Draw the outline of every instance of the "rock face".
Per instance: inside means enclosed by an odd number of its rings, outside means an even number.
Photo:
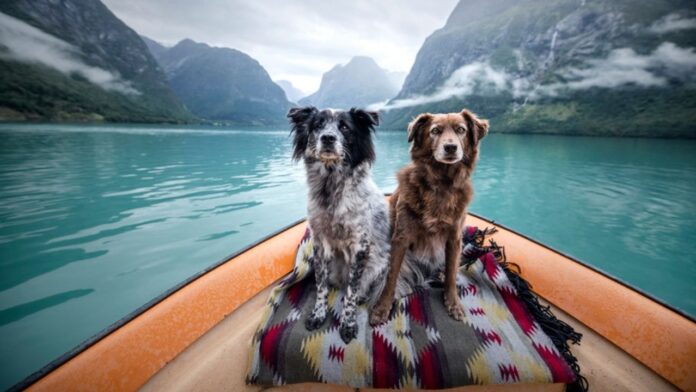
[[[278,80],[274,82],[281,87],[284,91],[288,99],[292,102],[297,102],[301,99],[307,95],[304,92],[295,87],[290,81],[286,80]]]
[[[259,125],[286,124],[285,115],[290,106],[283,90],[273,82],[264,68],[255,60],[244,53],[233,49],[212,47],[186,39],[173,47],[160,52],[159,47],[155,46],[158,61],[165,72],[170,85],[191,112],[202,119],[242,125]]]
[[[368,57],[357,56],[353,58],[345,65],[337,65],[329,71],[323,75],[319,90],[313,94],[302,99],[299,103],[303,105],[313,105],[319,107],[328,107],[340,109],[346,109],[352,107],[360,107],[384,101],[393,97],[398,91],[398,87],[394,83],[394,77],[385,70],[379,67],[375,61]]]
[[[690,1],[678,0],[650,1],[626,0],[461,0],[444,26],[426,39],[400,92],[386,107],[385,127],[403,128],[410,119],[422,111],[453,111],[467,107],[490,119],[492,132],[502,132],[679,137],[696,137],[696,71],[696,11]]]
[[[0,119],[32,120],[177,122],[189,121],[194,118],[185,109],[168,85],[164,74],[137,33],[117,18],[98,0],[5,0],[0,3]]]

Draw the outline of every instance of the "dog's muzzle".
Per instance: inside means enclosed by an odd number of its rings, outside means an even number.
[[[320,138],[320,142],[318,148],[319,154],[319,159],[325,163],[334,163],[340,159],[340,155],[337,149],[336,140],[335,136],[329,135],[324,135]]]
[[[450,143],[444,144],[439,152],[435,154],[435,159],[443,163],[452,164],[457,162],[462,159],[463,153],[458,145]]]

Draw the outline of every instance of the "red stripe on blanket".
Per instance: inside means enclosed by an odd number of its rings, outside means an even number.
[[[261,357],[271,368],[275,370],[278,363],[278,349],[280,346],[280,341],[288,324],[284,322],[283,323],[274,325],[266,331],[261,339],[260,346]]]
[[[298,308],[302,307],[300,301],[302,300],[305,290],[308,285],[306,284],[301,284],[301,282],[290,287],[287,291],[287,296],[288,300],[292,303],[293,307]]]
[[[424,389],[438,389],[443,388],[442,376],[440,370],[441,365],[437,354],[436,345],[430,345],[423,349],[420,354],[416,368],[417,373],[421,382],[421,387]]]
[[[554,378],[554,382],[560,382],[569,383],[575,381],[575,375],[564,360],[556,354],[549,348],[540,345],[534,344],[534,347],[547,364]]]
[[[519,373],[517,368],[514,364],[506,365],[499,364],[498,367],[500,372],[501,378],[507,383],[511,383],[520,381]]]
[[[507,290],[502,290],[496,287],[515,320],[525,334],[532,340],[534,334],[542,331],[534,331],[538,327],[529,313],[524,304],[517,295]],[[570,383],[575,381],[575,375],[562,357],[555,353],[551,349],[532,342],[533,346],[542,358],[551,372],[554,382],[559,383]],[[493,254],[489,252],[480,259],[483,263],[488,275],[492,279],[500,273],[505,273],[497,263]]]
[[[373,377],[372,388],[396,388],[398,383],[398,378],[396,366],[399,362],[396,352],[390,348],[388,342],[374,329],[372,334],[373,340]]]
[[[428,321],[426,311],[424,307],[423,300],[423,295],[420,293],[414,293],[408,298],[408,302],[406,311],[410,318],[418,322],[422,325],[427,325]]]
[[[498,264],[495,259],[493,253],[489,252],[480,257],[480,259],[484,266],[485,271],[488,276],[493,283],[496,288],[497,288],[496,280],[500,274],[504,274],[504,272]]]

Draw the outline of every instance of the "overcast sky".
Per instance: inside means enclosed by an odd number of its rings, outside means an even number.
[[[229,47],[243,51],[259,61],[275,80],[287,79],[306,93],[312,93],[318,88],[322,74],[337,64],[344,64],[354,55],[366,55],[375,59],[379,65],[391,71],[409,71],[420,47],[427,36],[444,25],[457,0],[439,0],[432,2],[417,0],[381,0],[377,1],[353,0],[330,1],[314,0],[198,0],[102,0],[116,15],[139,33],[170,46],[186,37],[215,46]]]

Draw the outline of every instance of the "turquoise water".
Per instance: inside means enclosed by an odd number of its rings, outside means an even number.
[[[244,131],[133,126],[128,127],[41,125],[16,126],[0,124],[0,354],[0,389],[6,388],[181,281],[248,244],[304,216],[306,191],[302,166],[291,163],[288,131]],[[471,209],[596,266],[696,316],[696,142],[685,141],[502,135],[492,134],[484,142],[481,161],[475,175],[476,197]],[[394,171],[408,161],[408,150],[403,133],[380,132],[377,137],[378,161],[374,176],[385,193],[395,188]]]

